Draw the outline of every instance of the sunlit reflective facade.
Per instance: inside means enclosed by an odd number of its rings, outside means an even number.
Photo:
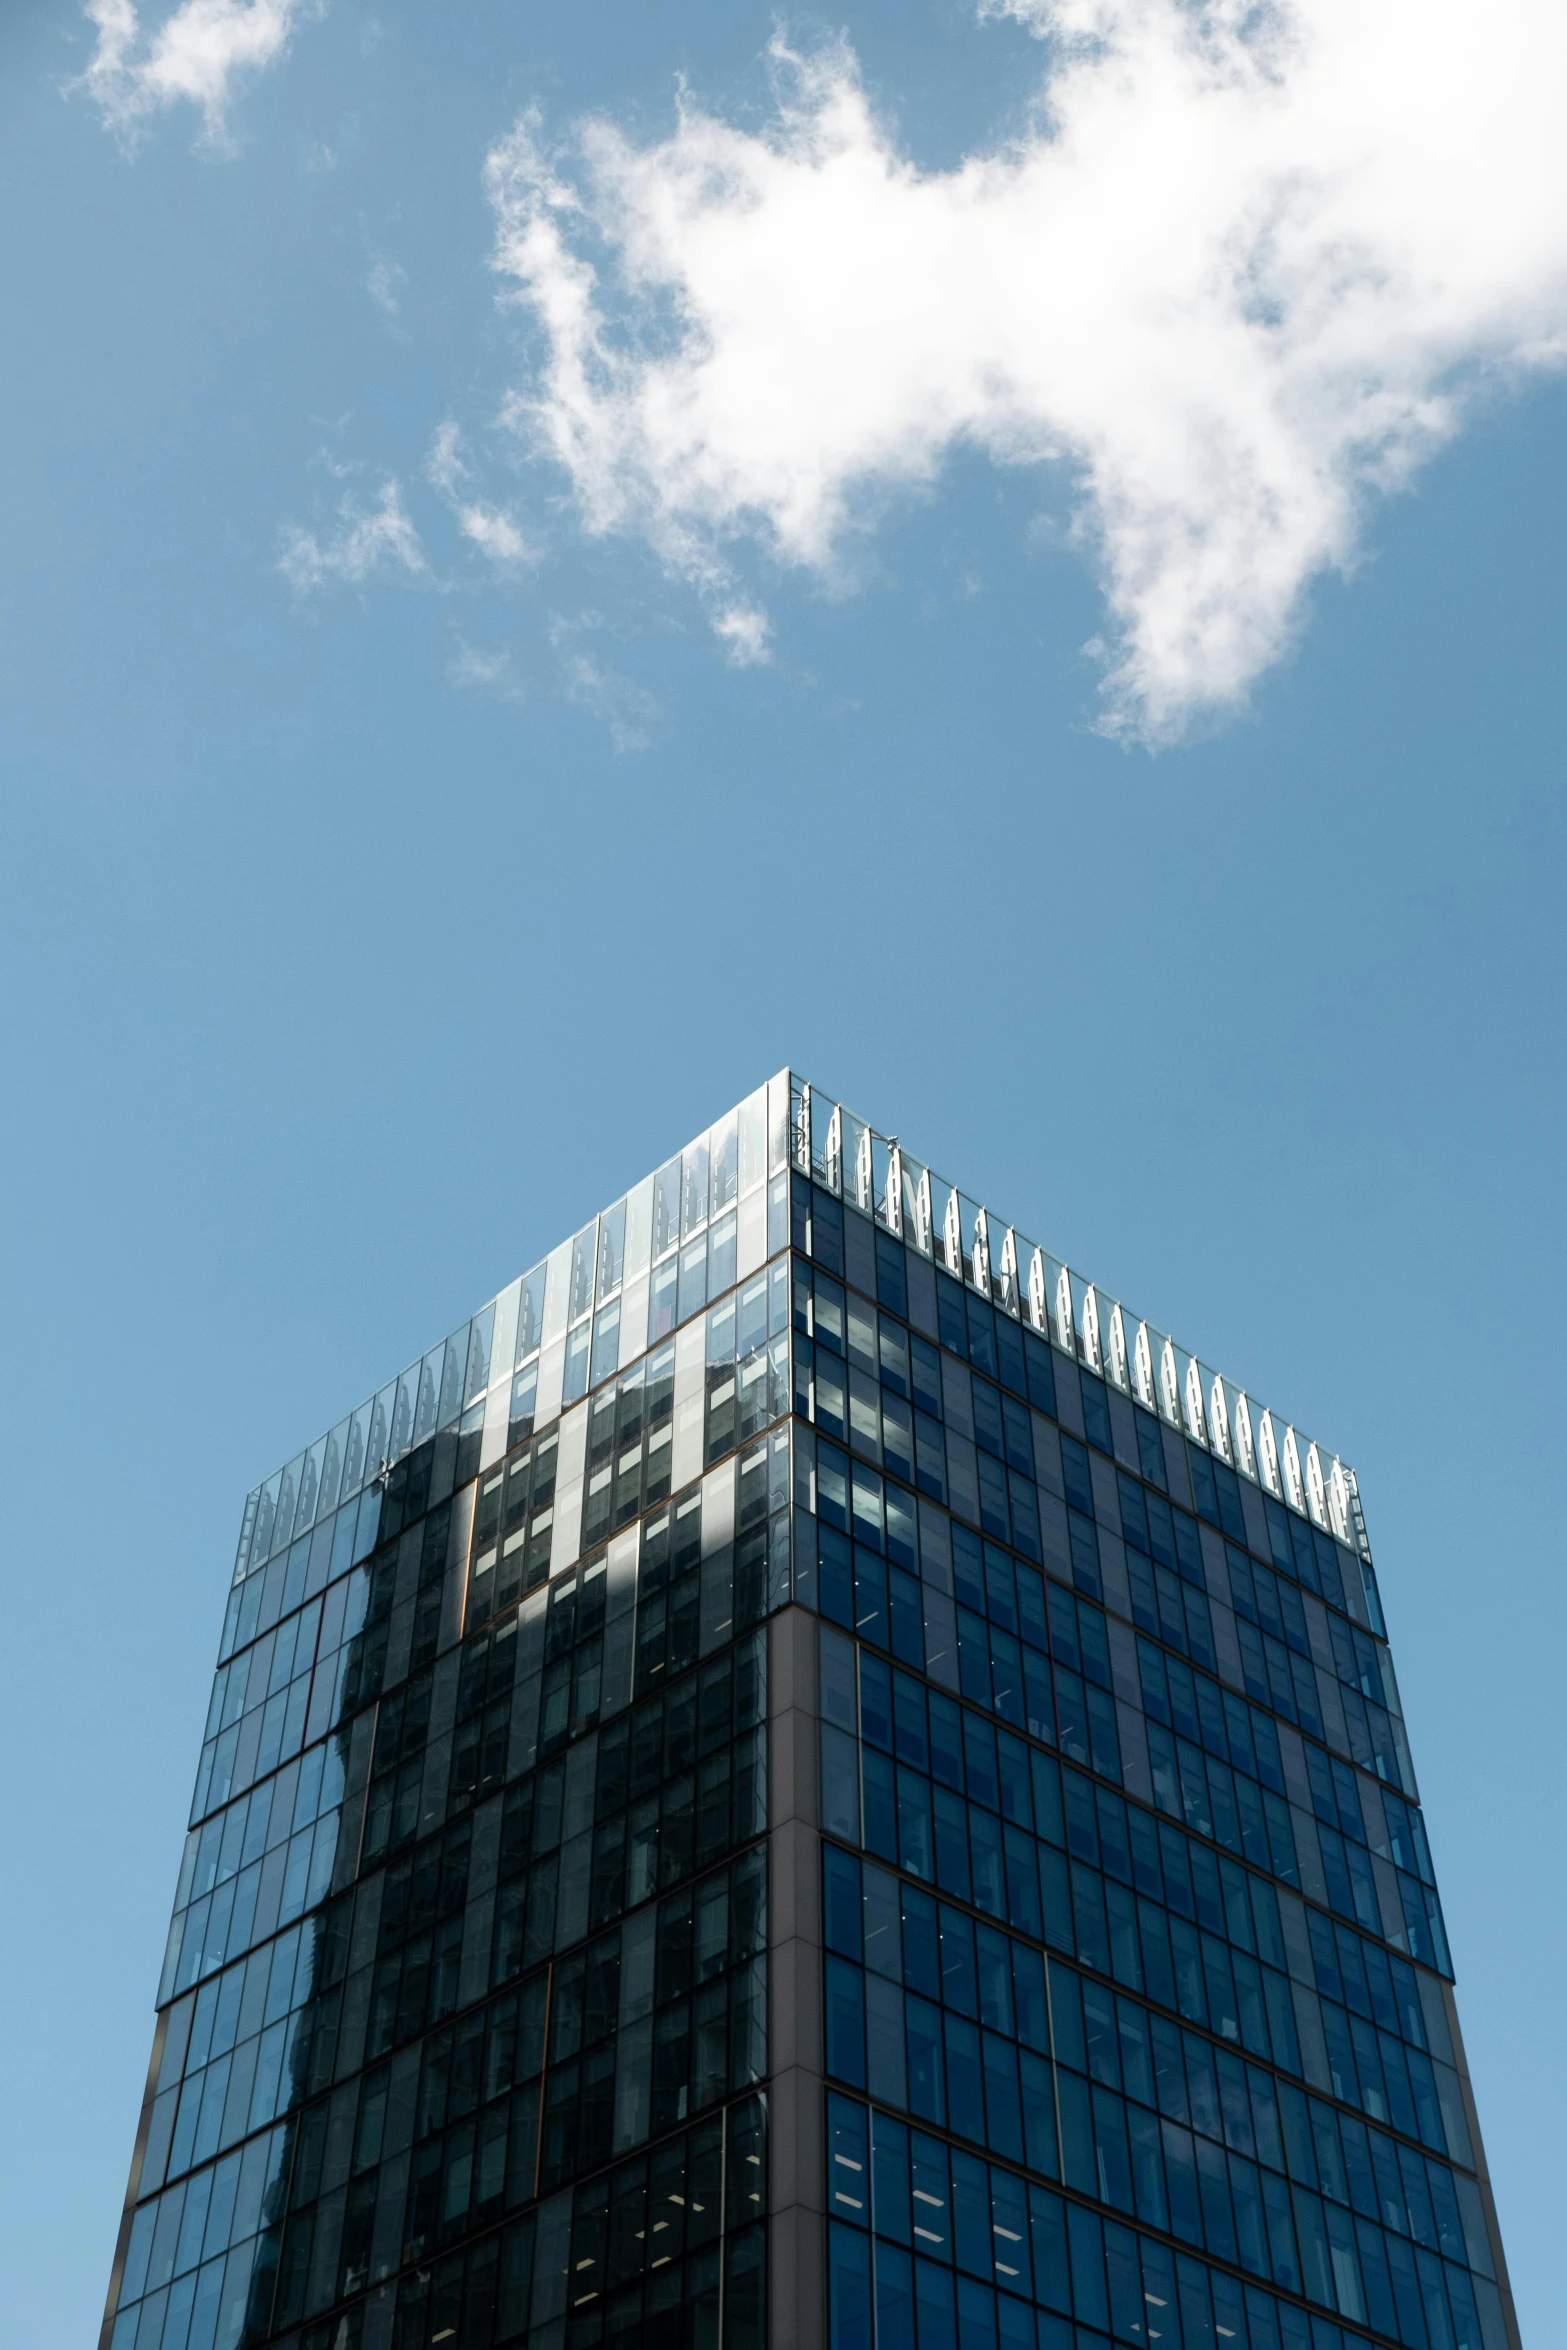
[[[646,2334],[659,2350],[752,2350],[828,2337],[834,2350],[1516,2350],[1518,2340],[1451,1991],[1451,1965],[1353,1470],[832,1101],[784,1071],[249,1496],[160,1986],[153,2053],[103,2331],[104,2350],[600,2349]]]

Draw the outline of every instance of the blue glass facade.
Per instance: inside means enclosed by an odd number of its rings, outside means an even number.
[[[784,1072],[249,1497],[162,1976],[153,2058],[104,2327],[105,2350],[410,2350],[442,2342],[586,2350],[647,2329],[671,2350],[749,2350],[826,2325],[834,2350],[1362,2350],[1507,2350],[1518,2342],[1451,1995],[1451,1964],[1353,1472],[901,1152]]]

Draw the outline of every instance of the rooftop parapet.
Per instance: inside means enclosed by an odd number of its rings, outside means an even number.
[[[686,1314],[681,1264],[720,1237],[726,1219],[764,1211],[766,1186],[787,1169],[806,1176],[1118,1390],[1289,1509],[1371,1560],[1355,1473],[1332,1452],[913,1156],[897,1136],[885,1136],[795,1072],[782,1070],[248,1495],[233,1575],[236,1583],[430,1438],[445,1431],[470,1440],[478,1467],[504,1451],[515,1382],[533,1375],[541,1423],[628,1363]]]

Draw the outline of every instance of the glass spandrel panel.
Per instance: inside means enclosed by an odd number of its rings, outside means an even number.
[[[417,1402],[420,1366],[413,1366],[396,1384],[387,1448],[389,1457],[394,1459],[403,1453],[411,1443]]]
[[[709,1212],[714,1218],[737,1199],[739,1187],[738,1136],[738,1113],[733,1112],[713,1128],[710,1140],[710,1197]]]
[[[438,1421],[441,1373],[444,1360],[444,1349],[434,1349],[424,1360],[419,1369],[416,1406],[410,1440],[414,1446],[424,1442],[434,1431]]]
[[[554,1250],[546,1261],[546,1281],[542,1336],[542,1343],[547,1346],[563,1335],[567,1323],[570,1288],[570,1272],[573,1244],[568,1240]]]
[[[597,1241],[597,1225],[595,1221],[577,1235],[571,1245],[567,1319],[573,1323],[591,1308],[596,1265]]]
[[[625,1268],[626,1202],[622,1200],[602,1215],[599,1221],[596,1296],[602,1304],[620,1288]]]
[[[659,1170],[653,1179],[651,1248],[653,1261],[657,1262],[679,1241],[680,1231],[682,1161],[676,1157]]]
[[[709,1147],[707,1139],[703,1138],[689,1146],[682,1157],[682,1233],[685,1237],[698,1229],[706,1220],[709,1208]]]
[[[746,1196],[764,1180],[767,1172],[766,1091],[765,1086],[749,1097],[738,1112],[738,1185],[741,1196]]]
[[[522,1278],[519,1297],[515,1362],[520,1364],[537,1352],[543,1342],[544,1310],[548,1269],[547,1264],[541,1264]]]
[[[638,1279],[647,1271],[652,1254],[654,1192],[656,1178],[650,1175],[628,1195],[626,1205],[625,1278],[629,1281]]]
[[[370,1468],[369,1433],[374,1404],[366,1404],[356,1411],[348,1424],[343,1477],[343,1489],[345,1496],[358,1490]]]
[[[496,1317],[495,1307],[491,1305],[474,1318],[469,1327],[468,1341],[463,1376],[461,1401],[465,1405],[475,1400],[488,1386],[490,1375],[490,1360]]]

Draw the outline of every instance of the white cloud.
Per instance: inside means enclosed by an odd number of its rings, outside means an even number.
[[[717,612],[712,621],[713,631],[728,649],[730,661],[736,666],[752,666],[766,663],[770,658],[770,623],[765,613],[755,607],[737,604],[728,606]]]
[[[510,652],[500,648],[476,648],[459,639],[457,649],[448,665],[448,678],[453,685],[490,694],[504,701],[519,702],[526,698]]]
[[[591,621],[575,624],[558,617],[549,628],[550,643],[556,654],[562,686],[568,701],[605,725],[615,750],[622,754],[646,750],[651,743],[662,712],[657,697],[577,642],[582,626],[592,625]]]
[[[401,287],[407,282],[405,270],[398,264],[378,258],[371,266],[366,279],[366,289],[373,301],[388,317],[395,317],[399,311]]]
[[[1017,0],[1005,10],[1050,37],[1024,130],[946,172],[917,169],[870,107],[846,46],[801,59],[775,44],[778,111],[764,131],[742,130],[684,100],[671,137],[642,146],[602,119],[581,125],[568,156],[547,156],[528,117],[488,161],[498,268],[540,329],[538,367],[510,399],[509,420],[563,468],[589,531],[639,533],[707,598],[734,650],[761,641],[733,623],[746,541],[824,578],[843,577],[847,547],[892,492],[930,484],[960,447],[1013,467],[1063,466],[1110,606],[1105,723],[1154,740],[1238,699],[1290,642],[1311,579],[1352,562],[1369,497],[1399,484],[1456,430],[1479,382],[1567,354],[1567,15],[1554,0],[1372,0]]]
[[[512,516],[504,510],[465,497],[464,488],[470,474],[460,454],[460,428],[450,419],[438,426],[426,467],[427,477],[450,503],[462,534],[501,568],[536,560],[536,551]]]
[[[98,33],[95,52],[81,80],[111,126],[128,133],[154,113],[185,100],[201,108],[207,139],[218,144],[224,139],[228,106],[236,79],[265,69],[280,57],[309,0],[182,0],[154,31],[144,32],[134,0],[86,0],[85,14]]]
[[[508,565],[532,559],[532,549],[513,519],[504,511],[475,503],[458,505],[457,516],[459,527],[465,537],[497,564]]]
[[[460,455],[461,430],[455,421],[445,420],[437,428],[426,465],[427,478],[449,499],[455,499],[460,493],[460,485],[467,479],[467,469]]]
[[[323,539],[295,524],[285,531],[278,566],[295,590],[303,594],[330,581],[360,583],[373,573],[389,569],[422,576],[428,568],[420,540],[404,506],[399,484],[390,478],[383,484],[378,503],[368,511],[358,510],[346,499],[340,509],[338,529]]]

